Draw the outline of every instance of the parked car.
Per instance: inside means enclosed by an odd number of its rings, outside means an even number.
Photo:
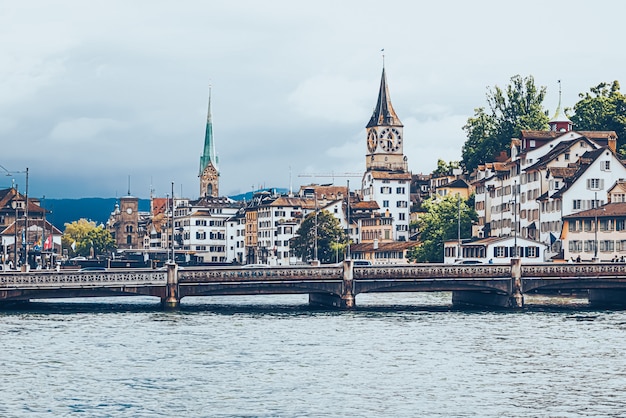
[[[255,263],[257,264],[247,264],[242,266],[242,268],[267,268],[270,266],[266,264]]]
[[[85,267],[78,270],[80,272],[99,271],[104,271],[108,270],[104,267],[95,266],[91,266],[89,267]]]
[[[484,263],[480,260],[474,259],[463,259],[455,262],[455,264],[464,265],[471,265],[482,264]]]

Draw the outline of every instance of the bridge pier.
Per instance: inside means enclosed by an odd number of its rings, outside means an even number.
[[[590,305],[597,306],[626,306],[626,290],[614,289],[588,289],[588,298]]]
[[[351,309],[355,307],[355,303],[353,279],[353,264],[352,260],[344,260],[343,265],[343,274],[342,291],[341,295],[320,293],[313,293],[309,294],[309,304],[328,307],[335,307],[345,309]]]
[[[521,290],[521,259],[515,258],[511,260],[511,282],[508,294],[503,294],[486,291],[452,291],[452,300],[453,304],[469,305],[518,309],[523,308],[524,300]]]
[[[521,258],[512,258],[511,261],[511,289],[509,297],[509,301],[508,306],[512,308],[523,308],[524,300],[523,295],[521,291],[522,286],[521,283]]]
[[[166,285],[165,298],[162,298],[161,301],[162,306],[167,309],[174,309],[178,308],[180,304],[180,300],[178,280],[178,265],[175,263],[167,263],[167,281]]]

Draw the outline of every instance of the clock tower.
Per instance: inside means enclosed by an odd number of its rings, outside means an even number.
[[[408,170],[407,158],[403,153],[404,137],[403,126],[392,105],[387,84],[385,69],[383,68],[377,102],[372,115],[366,127],[366,170],[362,182],[362,194],[364,201],[377,201],[381,215],[392,218],[393,232],[393,241],[407,241],[409,237],[410,205],[410,192],[411,174]]]
[[[199,173],[200,183],[200,198],[211,197],[219,197],[219,182],[218,159],[215,152],[215,147],[212,130],[211,109],[211,92],[209,89],[209,99],[207,120],[205,134],[204,149],[200,161],[200,169]]]
[[[403,126],[394,109],[391,102],[386,79],[385,69],[383,68],[380,87],[377,102],[369,122],[366,127],[367,133],[367,144],[366,165],[366,169],[376,169],[392,171],[407,171],[407,167],[406,160],[403,153]]]

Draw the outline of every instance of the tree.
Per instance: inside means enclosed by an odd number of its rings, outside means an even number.
[[[576,103],[574,107],[575,114],[570,117],[574,125],[576,130],[590,130],[603,131],[612,130],[616,132],[618,136],[618,144],[617,148],[622,156],[626,156],[626,96],[620,93],[620,86],[618,81],[613,81],[612,84],[602,82],[595,87],[590,88],[590,92],[578,94],[581,100]]]
[[[316,218],[315,213],[309,214],[302,223],[299,228],[296,235],[292,240],[290,245],[295,255],[303,260],[315,260],[315,243],[317,235],[317,258],[322,263],[334,263],[336,259],[343,260],[343,254],[348,242],[348,237],[336,218],[329,211],[323,210],[317,213],[317,234],[316,231]]]
[[[443,159],[438,159],[437,164],[437,168],[431,174],[435,176],[440,176],[451,175],[454,169],[458,169],[460,167],[458,161],[451,161],[447,163]]]
[[[547,129],[549,120],[548,113],[542,106],[546,93],[546,87],[536,88],[533,76],[523,78],[517,74],[510,79],[511,83],[504,90],[498,87],[488,89],[487,98],[489,113],[482,107],[475,109],[474,117],[469,118],[463,129],[467,134],[467,139],[462,150],[462,165],[466,172],[471,172],[480,164],[487,162],[494,161],[499,154],[504,151],[508,152],[512,138],[518,138],[523,130],[538,130]]]
[[[448,195],[442,198],[433,197],[424,202],[423,207],[427,212],[418,219],[421,245],[410,250],[407,257],[410,261],[421,262],[443,262],[443,255],[444,241],[458,238],[458,227],[460,218],[460,226],[461,238],[467,238],[471,236],[472,223],[477,220],[477,215],[473,208],[468,205],[468,201],[456,196]]]
[[[102,226],[96,226],[95,222],[84,219],[65,224],[65,229],[62,238],[62,247],[68,249],[69,254],[73,255],[88,256],[91,254],[92,247],[94,255],[105,254],[115,250],[116,246],[113,238],[109,232]]]

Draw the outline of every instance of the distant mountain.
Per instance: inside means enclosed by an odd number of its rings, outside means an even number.
[[[42,206],[51,211],[47,216],[47,220],[62,231],[65,229],[65,223],[70,223],[78,220],[82,218],[96,222],[96,224],[106,224],[119,199],[115,198],[92,198],[70,199],[51,199],[47,198],[41,201]],[[254,192],[250,192],[228,197],[236,201],[250,201]],[[146,212],[150,211],[150,199],[139,199],[139,210]],[[280,193],[287,193],[288,189],[279,189],[273,188],[264,190]]]
[[[105,224],[111,214],[115,208],[115,204],[120,200],[116,198],[83,198],[79,199],[46,199],[40,202],[42,206],[51,211],[47,216],[47,220],[62,231],[65,229],[65,223],[70,223],[82,218],[94,221],[97,224]],[[139,199],[139,211],[150,211],[150,199]]]

